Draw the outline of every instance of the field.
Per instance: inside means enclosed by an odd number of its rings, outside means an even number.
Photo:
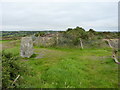
[[[27,58],[21,58],[20,56],[19,61],[22,62],[28,69],[28,74],[22,74],[21,77],[24,82],[19,85],[20,88],[118,88],[118,65],[114,63],[113,59],[111,58],[112,50],[109,48],[93,48],[89,49],[71,48],[48,48],[38,47],[34,47],[35,57]],[[6,52],[10,52],[17,56],[19,56],[20,52],[20,42],[19,40],[15,40],[11,41],[7,40],[9,41],[3,41],[3,48],[5,51]]]

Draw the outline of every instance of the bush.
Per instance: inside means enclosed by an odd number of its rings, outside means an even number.
[[[14,54],[4,52],[3,50],[2,53],[2,88],[4,89],[8,88],[12,88],[17,87],[20,83],[20,78],[16,81],[14,85],[12,85],[13,82],[18,75],[20,75],[26,71],[24,70],[26,70],[24,66],[20,64],[19,59],[19,57],[12,55]]]

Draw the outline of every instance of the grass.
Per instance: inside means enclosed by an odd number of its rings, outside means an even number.
[[[0,52],[3,50],[5,50],[9,48],[12,49],[13,47],[13,49],[17,47],[20,48],[20,40],[0,40],[0,45],[1,49],[0,47]],[[17,48],[17,50],[18,50],[18,49]]]
[[[96,49],[86,49],[80,50],[82,49],[58,48],[43,48],[35,47],[34,50],[36,56],[29,59],[23,58],[20,59],[20,61],[26,65],[29,69],[29,74],[22,75],[22,77],[25,83],[20,83],[22,84],[18,87],[25,88],[117,88],[118,86],[118,65],[114,63],[114,62],[111,58],[111,50],[110,48]],[[19,45],[18,43],[15,47],[9,48],[4,51],[8,52],[12,52],[14,54],[19,55]]]
[[[12,41],[13,40],[0,40],[0,43],[4,43]]]

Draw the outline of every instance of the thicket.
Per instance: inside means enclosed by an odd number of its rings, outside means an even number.
[[[53,39],[48,41],[48,42],[47,41],[47,40],[43,42],[43,43],[43,45],[42,42],[40,43],[42,45],[40,45],[36,45],[39,46],[44,46],[45,48],[46,46],[44,45],[46,42],[49,43],[53,43],[52,45],[50,44],[50,46],[47,46],[48,47],[71,47],[69,48],[74,47],[72,48],[76,47],[79,48],[77,47],[82,47],[81,44],[82,41],[83,47],[88,48],[94,48],[103,47],[107,47],[107,43],[104,41],[102,40],[105,39],[114,39],[119,38],[120,34],[119,32],[96,32],[95,30],[91,29],[90,29],[87,31],[85,31],[85,29],[81,27],[76,26],[78,27],[74,28],[69,28],[65,31],[57,31],[56,33],[54,32],[49,33],[41,32],[35,34],[36,38],[38,36],[49,38],[50,37],[46,35],[49,34],[54,34]]]
[[[60,46],[75,47],[81,47],[81,40],[83,45],[83,46],[87,48],[96,47],[104,47],[106,46],[106,42],[102,41],[102,39],[117,38],[118,38],[118,33],[106,32],[96,32],[95,30],[91,29],[88,31],[84,31],[86,30],[81,27],[77,27],[73,29],[72,28],[68,28],[65,32],[59,32],[58,37],[57,37],[55,46]]]
[[[14,88],[19,87],[20,82],[21,83],[24,83],[21,77],[21,75],[26,73],[26,69],[28,69],[24,66],[25,65],[19,62],[19,57],[18,56],[14,56],[12,53],[8,53],[4,51],[2,51],[2,87],[3,89],[10,88]],[[18,80],[14,83],[13,83],[16,78],[19,74],[20,75],[20,79],[19,77]]]

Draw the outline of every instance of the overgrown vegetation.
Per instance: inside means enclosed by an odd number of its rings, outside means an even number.
[[[14,84],[13,82],[15,79],[18,75],[22,76],[26,71],[26,67],[20,63],[19,58],[18,56],[15,56],[11,53],[7,53],[9,52],[2,51],[2,87],[3,89],[10,88],[14,88],[19,86],[21,82],[22,84],[23,82],[21,79],[20,77]],[[12,84],[13,83],[13,86]]]
[[[51,31],[41,32],[37,31],[33,32],[3,32],[3,40],[0,41],[0,44],[2,44],[5,51],[2,51],[2,70],[3,75],[2,79],[3,83],[2,82],[3,89],[10,88],[118,88],[118,65],[114,63],[114,62],[111,57],[112,53],[112,51],[102,39],[109,39],[109,38],[113,39],[118,38],[118,37],[120,33],[116,32],[96,32],[95,30],[91,29],[89,31],[85,31],[84,29],[80,27],[73,28],[75,29],[70,28],[65,31],[57,31],[59,32]],[[53,34],[56,36],[54,37],[55,43],[52,45],[47,47],[43,46],[34,46],[34,55],[33,55],[29,58],[21,58],[19,52],[20,54],[20,41],[19,39],[24,36],[29,36],[31,35],[37,37],[39,36],[44,37],[51,34]],[[13,81],[15,80],[18,75],[20,75],[20,78],[12,85]],[[81,44],[81,39],[83,44],[84,49],[81,49]]]
[[[66,35],[70,35],[74,37],[76,37],[84,39],[93,39],[97,38],[95,39],[108,38],[118,38],[120,36],[120,32],[98,32],[92,29],[89,29],[87,32],[85,29],[81,27],[78,27],[77,25],[77,27],[73,29],[71,28],[69,28],[65,31],[1,31],[0,34],[0,38],[1,36],[3,40],[12,40],[10,39],[14,40],[19,39],[21,37],[32,35],[39,36],[43,36],[49,34],[56,34],[57,32],[61,33],[65,35],[66,33]]]
[[[27,59],[21,59],[21,63],[22,62],[27,65],[29,69],[29,73],[23,74],[22,73],[24,83],[20,83],[19,88],[117,88],[118,86],[118,65],[114,63],[114,62],[111,58],[112,51],[110,48],[96,49],[95,48],[89,49],[83,49],[71,48],[73,49],[67,48],[43,48],[35,47],[34,49],[35,51],[38,55],[35,57]],[[15,50],[19,52],[18,49],[18,48],[7,49],[8,52],[16,51]]]
[[[106,39],[114,39],[118,38],[118,36],[120,33],[116,32],[96,32],[95,30],[91,29],[89,31],[85,31],[82,27],[77,27],[73,29],[72,28],[68,28],[67,30],[63,32],[59,32],[57,37],[57,34],[56,37],[56,44],[55,42],[54,46],[63,47],[81,47],[81,42],[82,40],[83,47],[88,48],[102,47],[106,47],[106,45],[104,41],[101,40]]]

